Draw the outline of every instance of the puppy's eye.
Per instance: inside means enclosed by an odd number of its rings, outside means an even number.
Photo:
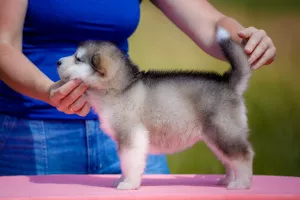
[[[75,57],[75,60],[78,62],[83,62],[79,57]]]

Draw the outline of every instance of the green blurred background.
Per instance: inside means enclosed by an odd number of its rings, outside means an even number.
[[[252,26],[264,29],[273,40],[277,48],[277,54],[276,61],[272,65],[266,66],[254,72],[248,89],[245,96],[248,109],[249,123],[251,131],[250,139],[254,147],[256,154],[254,162],[254,174],[300,176],[300,89],[299,66],[298,57],[300,57],[300,43],[298,37],[300,33],[300,0],[279,1],[257,0],[233,0],[229,1],[219,0],[211,0],[210,2],[223,13],[236,19],[245,27]],[[142,4],[141,21],[137,30],[130,39],[130,54],[133,60],[143,69],[190,69],[213,70],[220,72],[229,69],[227,64],[209,56],[200,49],[148,1],[144,0]],[[172,173],[190,174],[199,173],[203,174],[218,173],[224,173],[223,167],[210,151],[204,143],[199,143],[192,148],[176,155],[168,156],[169,165]]]

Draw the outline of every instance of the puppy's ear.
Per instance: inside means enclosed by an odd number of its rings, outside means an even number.
[[[109,67],[109,63],[110,63],[108,59],[103,56],[100,55],[102,54],[97,53],[93,55],[91,59],[91,63],[93,66],[95,70],[99,72],[101,76],[105,76],[107,75],[108,67]]]

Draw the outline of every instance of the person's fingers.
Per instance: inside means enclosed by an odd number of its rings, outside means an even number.
[[[276,49],[274,45],[272,40],[269,38],[264,30],[257,30],[257,29],[253,27],[249,27],[238,32],[238,36],[242,39],[242,45],[244,48],[245,53],[247,54],[249,59],[248,59],[250,64],[251,64],[253,69],[257,69],[263,65],[267,65],[272,63],[275,59],[276,53]]]
[[[67,114],[75,114],[75,112],[74,111],[70,109],[66,109],[66,110],[61,111]]]
[[[90,111],[90,109],[91,109],[89,104],[87,103],[85,103],[81,110],[80,109],[77,113],[78,115],[83,117],[87,115]]]
[[[268,65],[272,63],[275,59],[276,55],[276,51],[277,51],[275,46],[272,40],[269,38],[269,44],[270,42],[269,47],[270,45],[269,49],[271,49],[269,58],[265,64],[266,65]]]
[[[247,39],[251,37],[253,34],[254,33],[258,30],[257,29],[253,27],[249,27],[249,28],[244,29],[238,32],[238,36],[243,39]]]
[[[271,48],[269,49],[254,63],[253,63],[252,67],[253,69],[257,69],[266,63],[271,59],[275,59],[274,58],[276,50],[275,48]]]
[[[267,37],[263,39],[254,50],[250,56],[248,60],[250,64],[252,64],[259,58],[263,55],[265,51],[267,51],[268,48],[270,48],[271,42],[271,40]]]
[[[85,104],[87,101],[86,102],[86,97],[83,95],[81,96],[70,105],[69,108],[76,112],[77,112],[82,109]]]
[[[58,110],[63,111],[67,110],[72,103],[73,103],[87,90],[88,86],[86,84],[82,83],[80,85],[75,88],[59,102],[59,104],[57,108]]]
[[[275,58],[276,55],[273,56],[275,57],[273,57],[266,62],[265,65],[270,65],[268,64],[274,63],[272,62],[276,59]]]
[[[56,104],[62,99],[66,96],[78,86],[81,82],[82,81],[75,79],[77,80],[72,80],[64,84],[60,87],[56,89],[53,89],[50,93],[50,97],[51,101],[55,103]]]
[[[249,54],[251,54],[257,46],[262,40],[266,35],[266,32],[262,30],[261,30],[259,31],[258,31],[251,36],[246,45],[244,48],[246,53]]]

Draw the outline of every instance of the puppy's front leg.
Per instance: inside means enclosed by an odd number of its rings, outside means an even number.
[[[120,131],[117,139],[119,147],[119,154],[121,165],[122,172],[122,176],[118,184],[117,189],[122,190],[128,190],[137,189],[140,187],[143,173],[146,165],[146,158],[148,151],[149,140],[148,139],[148,132],[143,125],[138,124],[126,130]]]

